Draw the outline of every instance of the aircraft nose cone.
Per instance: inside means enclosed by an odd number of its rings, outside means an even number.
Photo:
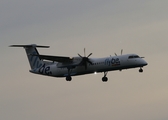
[[[144,66],[148,65],[148,64],[145,60],[143,64],[144,64]]]

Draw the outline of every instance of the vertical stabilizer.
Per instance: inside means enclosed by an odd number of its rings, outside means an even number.
[[[24,47],[25,50],[27,55],[30,66],[32,70],[40,67],[43,65],[43,61],[37,56],[34,55],[39,55],[38,51],[37,51],[36,47],[48,48],[50,46],[41,46],[33,44],[29,45],[12,45],[9,47]]]

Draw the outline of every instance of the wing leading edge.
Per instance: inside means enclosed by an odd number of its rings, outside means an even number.
[[[59,62],[57,65],[58,68],[73,68],[77,66],[79,66],[80,62],[76,62],[72,61],[75,59],[68,57],[61,56],[57,56],[43,55],[35,55],[33,56],[37,56],[41,59],[46,60]]]
[[[69,63],[73,62],[73,58],[61,56],[57,56],[43,55],[34,55],[37,56],[41,59],[52,61],[54,61],[64,63]]]

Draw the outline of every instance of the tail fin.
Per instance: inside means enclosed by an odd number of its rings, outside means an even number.
[[[49,48],[49,46],[41,46],[34,44],[30,44],[32,45],[12,45],[9,47],[24,47],[25,50],[28,58],[31,69],[33,70],[33,69],[41,67],[43,65],[43,61],[37,56],[33,56],[35,55],[39,55],[38,51],[37,51],[36,47],[47,48]]]

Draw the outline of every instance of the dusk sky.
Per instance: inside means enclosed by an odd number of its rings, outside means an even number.
[[[168,120],[168,76],[167,72],[168,66],[167,64],[168,60],[168,0],[122,0],[118,1],[112,0],[26,0],[0,0],[0,53],[1,57],[0,62],[0,120]],[[104,83],[102,81],[103,73],[78,76],[72,77],[72,81],[68,82],[63,78],[48,77],[29,73],[30,67],[25,52],[23,48],[10,48],[8,46],[14,44],[28,44],[49,45],[50,49],[38,49],[40,54],[68,56],[71,57],[75,56],[79,53],[83,56],[83,49],[86,48],[86,54],[93,53],[92,57],[107,57],[115,53],[119,54],[123,48],[123,54],[134,53],[144,58],[149,64],[143,68],[143,73],[138,72],[139,68],[120,71],[115,71],[107,73],[108,82]]]

